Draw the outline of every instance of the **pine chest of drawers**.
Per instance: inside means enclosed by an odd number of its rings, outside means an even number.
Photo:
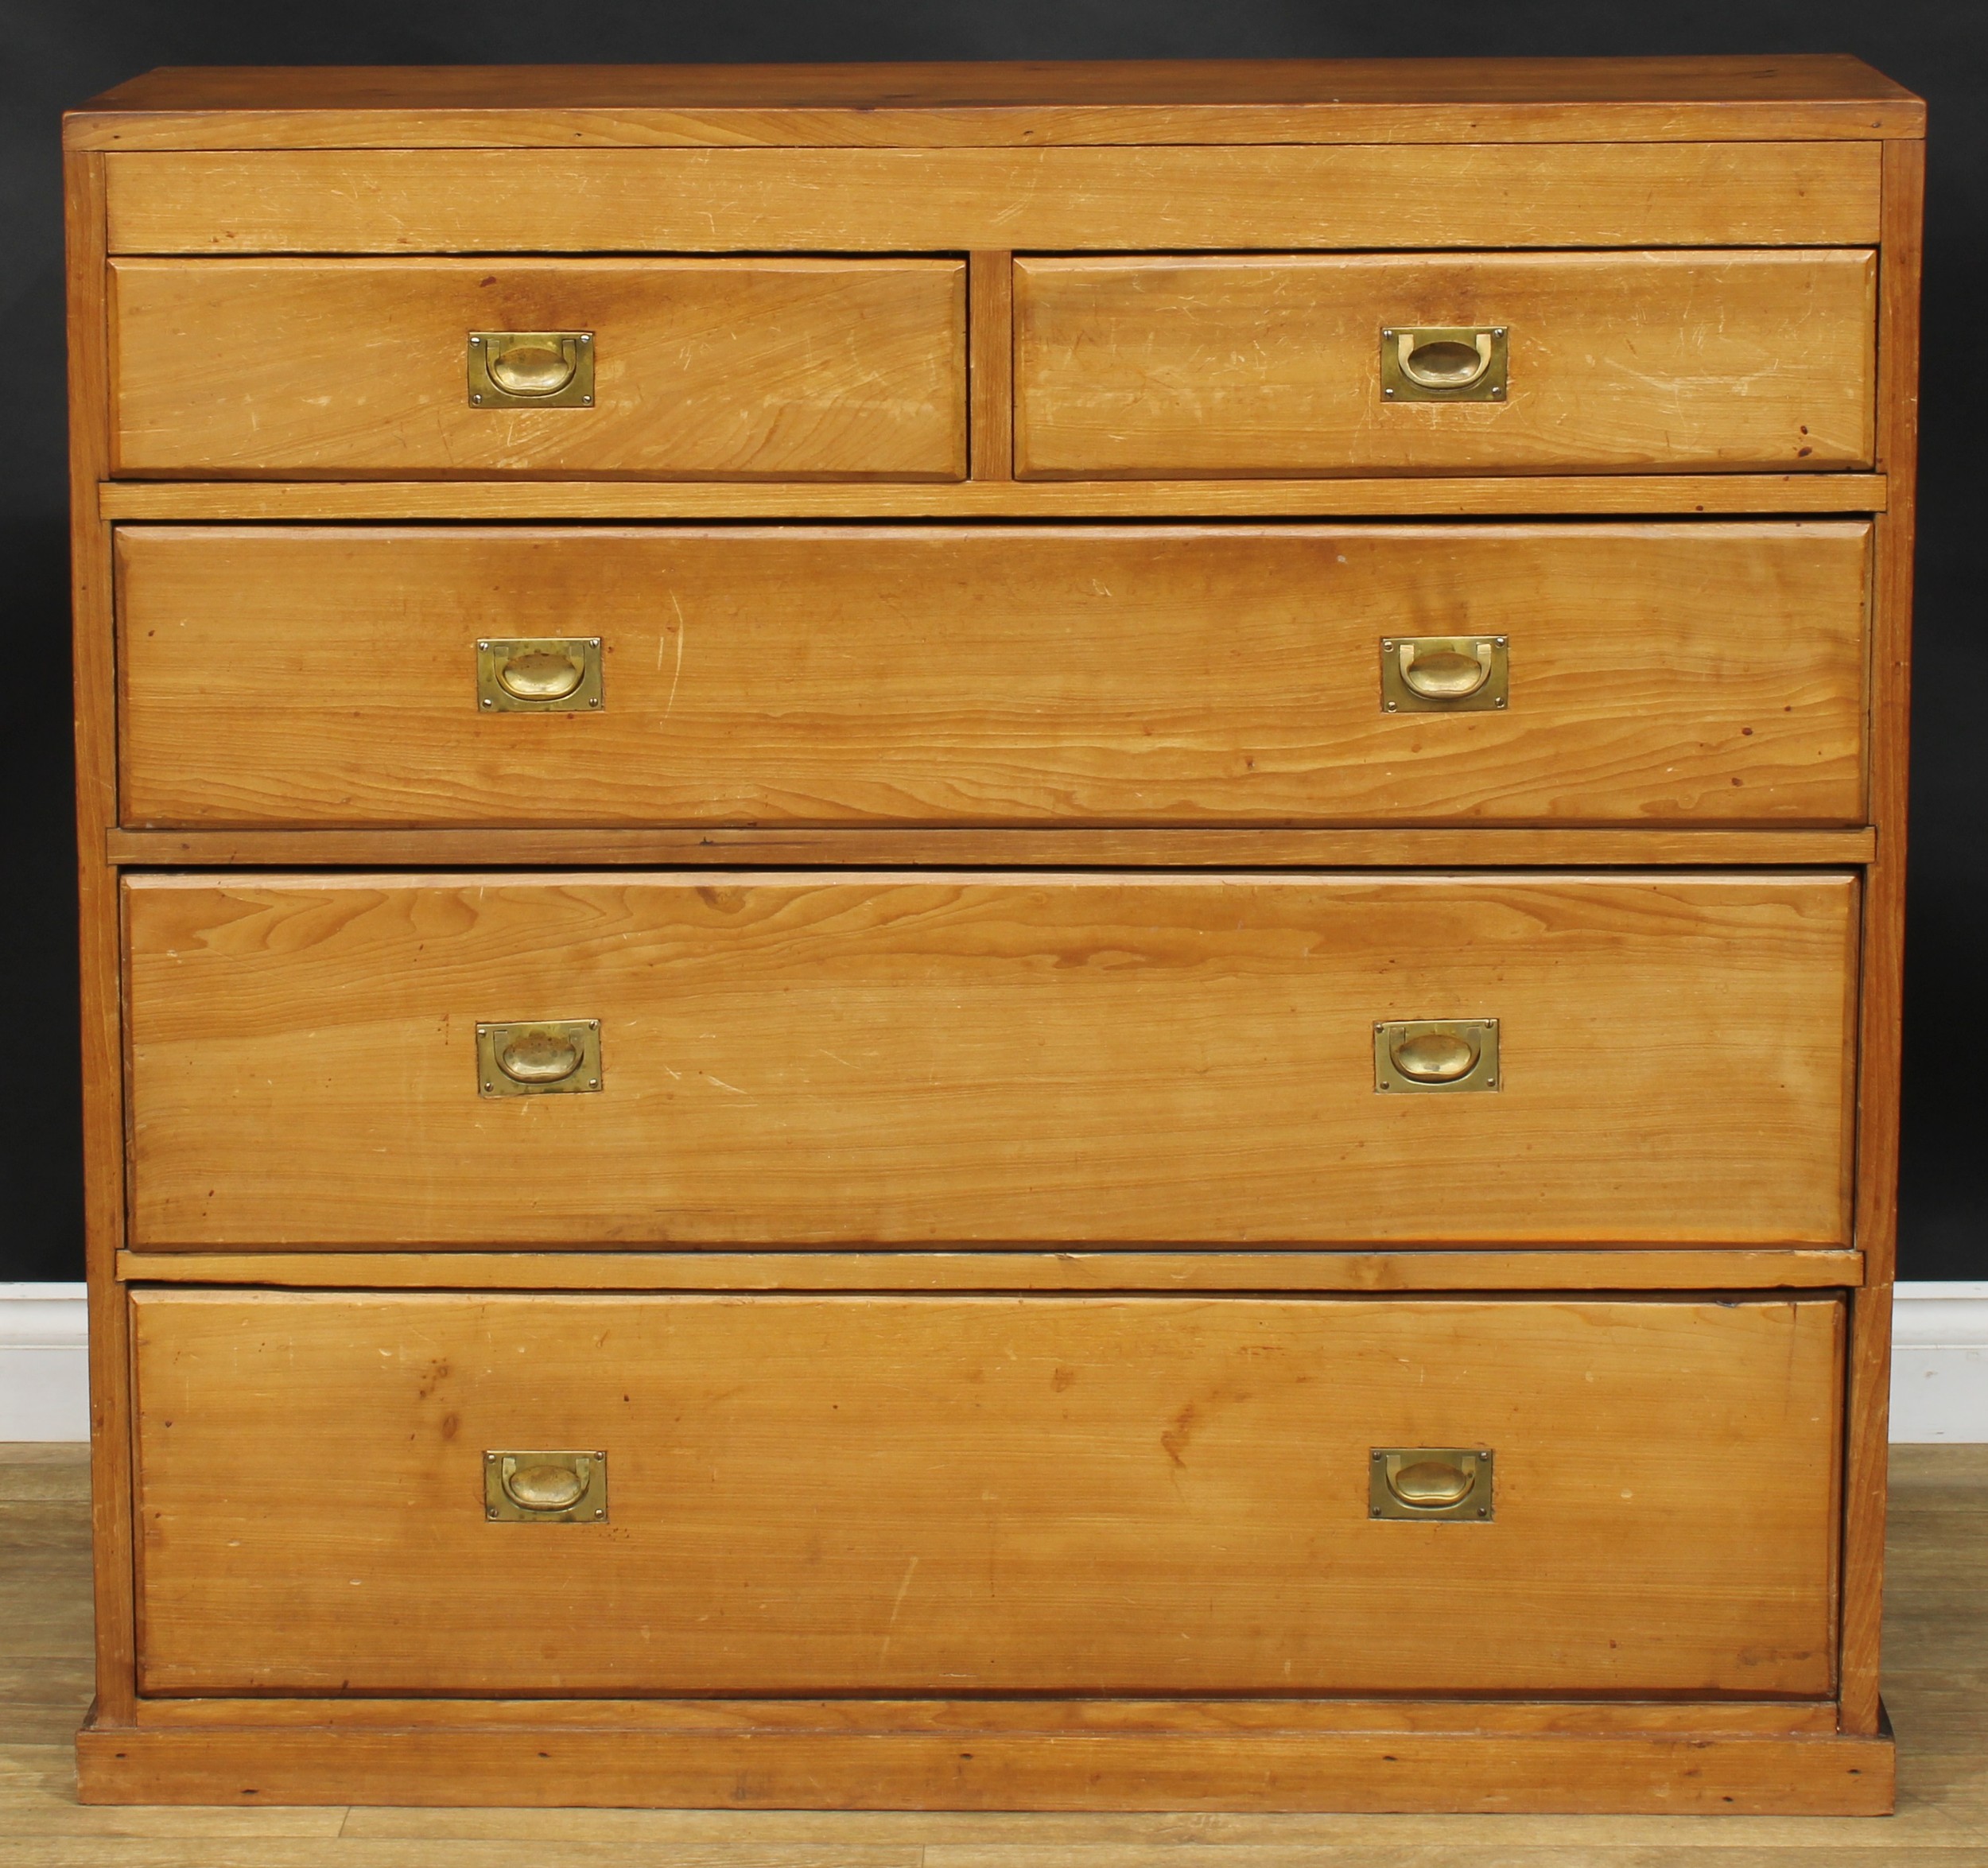
[[[100,1675],[80,1773],[90,1800],[1092,1808],[1881,1812],[1892,1756],[1877,1684],[1896,1120],[1921,107],[1854,60],[1792,61],[154,73],[69,119],[78,700]]]

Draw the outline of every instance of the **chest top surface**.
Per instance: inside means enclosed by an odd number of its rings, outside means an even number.
[[[68,116],[68,146],[101,150],[306,147],[1000,146],[1256,142],[1753,140],[1912,138],[1924,134],[1924,105],[1910,92],[1852,56],[1070,61],[782,65],[161,68],[109,90]]]

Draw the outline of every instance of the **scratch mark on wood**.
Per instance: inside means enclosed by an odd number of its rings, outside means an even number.
[[[908,1560],[905,1572],[895,1595],[879,1652],[879,1661],[887,1657],[894,1634],[895,1626],[921,1559],[914,1553]]]

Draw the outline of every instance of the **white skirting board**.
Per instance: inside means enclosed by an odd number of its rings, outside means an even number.
[[[86,1287],[81,1284],[0,1283],[0,1442],[87,1440],[88,1435]]]
[[[1894,1442],[1988,1443],[1988,1282],[1901,1284],[1896,1287],[1891,1437]],[[0,1284],[0,1441],[81,1440],[88,1438],[85,1287],[68,1284]]]
[[[1895,1286],[1890,1437],[1894,1443],[1988,1443],[1988,1282],[1916,1282]]]

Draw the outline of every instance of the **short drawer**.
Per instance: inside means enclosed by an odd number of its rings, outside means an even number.
[[[956,259],[678,258],[674,259],[122,259],[111,265],[115,471],[123,474],[299,476],[635,475],[662,478],[949,480],[965,472],[965,266]],[[549,336],[571,345],[509,342]]]
[[[149,1693],[965,1693],[1659,1694],[1819,1696],[1831,1690],[1842,1310],[1839,1300],[1334,1299],[276,1294],[153,1288],[134,1293],[141,1687]]]
[[[126,880],[133,1242],[146,1245],[1287,1242],[1841,1243],[1846,1239],[1858,887],[1846,873],[1126,875],[1043,873],[138,876]]]
[[[1861,823],[1870,525],[1861,522],[1256,526],[622,528],[124,526],[118,534],[122,817],[130,825],[1312,824]],[[1457,641],[1484,660],[1456,693]]]
[[[1868,465],[1873,456],[1875,254],[1857,249],[1758,251],[1023,258],[1015,266],[1015,466],[1022,477],[1054,478],[1579,471],[1823,470]],[[1388,393],[1407,338],[1407,367],[1433,380],[1482,340],[1481,380],[1424,401],[1408,381]]]

